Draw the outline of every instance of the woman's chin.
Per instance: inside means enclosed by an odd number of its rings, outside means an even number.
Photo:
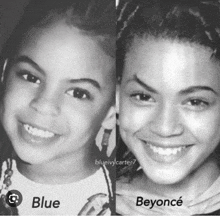
[[[186,178],[187,174],[185,176],[183,172],[175,171],[173,171],[173,170],[169,172],[168,170],[165,172],[161,170],[159,171],[149,172],[149,169],[146,173],[144,170],[144,172],[148,179],[149,179],[153,182],[160,185],[171,185],[176,184],[182,181]]]

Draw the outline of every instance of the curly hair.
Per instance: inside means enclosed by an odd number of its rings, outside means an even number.
[[[116,50],[117,62],[117,77],[120,84],[123,73],[123,68],[126,54],[129,50],[135,37],[142,38],[152,37],[157,38],[161,38],[193,43],[207,47],[213,51],[211,57],[220,60],[220,1],[216,0],[136,0],[121,0],[117,10],[117,46]],[[117,170],[117,177],[126,176],[131,179],[137,172],[139,165],[138,163],[127,166],[120,166]],[[128,150],[119,134],[117,160],[123,160],[129,157],[132,161],[135,157]],[[220,157],[220,147],[216,147],[215,156],[218,157],[218,162]]]
[[[26,7],[23,16],[9,38],[4,45],[1,53],[0,68],[3,69],[3,66],[6,59],[9,59],[8,67],[4,72],[5,77],[7,77],[7,73],[10,66],[10,58],[13,58],[27,35],[32,28],[44,28],[60,20],[65,20],[66,24],[70,26],[73,26],[81,30],[85,35],[94,36],[101,36],[99,43],[100,45],[107,54],[114,57],[115,53],[116,28],[115,26],[116,16],[115,3],[111,0],[39,0],[30,0],[29,4]],[[9,159],[12,161],[12,157],[13,147],[4,130],[0,123],[0,131],[1,135],[0,140],[0,174],[0,178],[4,178],[4,174],[2,174],[2,168],[3,162]],[[18,208],[5,208],[2,198],[0,198],[0,215],[18,215]],[[2,100],[4,96],[5,84],[5,79],[0,85],[0,101],[2,106]]]

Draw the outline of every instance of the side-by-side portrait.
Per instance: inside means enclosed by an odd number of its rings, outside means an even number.
[[[220,0],[10,0],[0,0],[0,216],[216,216],[220,215]]]

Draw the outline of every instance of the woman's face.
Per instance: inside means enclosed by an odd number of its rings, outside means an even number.
[[[145,173],[152,181],[162,184],[169,184],[176,183],[182,180],[203,163],[207,159],[217,146],[220,140],[220,67],[218,62],[210,59],[211,55],[211,51],[201,46],[195,44],[181,43],[173,41],[158,39],[136,39],[126,57],[125,65],[120,90],[120,130],[122,138],[139,162]]]
[[[4,127],[13,145],[16,152],[21,159],[32,164],[39,164],[45,162],[51,161],[57,158],[73,157],[84,153],[93,145],[97,133],[111,106],[115,88],[114,71],[114,59],[109,56],[103,51],[96,38],[84,35],[76,28],[67,26],[63,21],[53,26],[45,29],[36,29],[32,30],[24,41],[18,52],[12,62],[6,84],[6,89],[3,106],[3,113],[1,119]]]

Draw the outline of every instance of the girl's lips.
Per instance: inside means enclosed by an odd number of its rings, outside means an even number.
[[[151,142],[143,141],[145,146],[146,146],[145,148],[147,153],[150,158],[157,162],[164,163],[173,163],[177,161],[187,154],[187,153],[191,148],[194,145],[192,144],[180,145],[174,144],[176,145],[167,145],[160,144],[158,145]]]
[[[18,133],[20,137],[28,143],[33,145],[44,145],[46,146],[51,144],[59,140],[60,137],[61,136],[50,131],[42,129],[39,129],[39,127],[36,127],[29,124],[19,123],[18,129]]]
[[[45,132],[55,133],[53,134],[58,135],[58,133],[49,128],[42,126],[40,126],[36,124],[25,122],[20,121],[21,124],[29,126],[31,128],[35,129]]]
[[[55,134],[55,133],[45,130],[41,129],[39,129],[28,124],[23,124],[24,127],[26,131],[30,134],[34,136],[36,136],[44,138],[50,138],[56,135]]]

